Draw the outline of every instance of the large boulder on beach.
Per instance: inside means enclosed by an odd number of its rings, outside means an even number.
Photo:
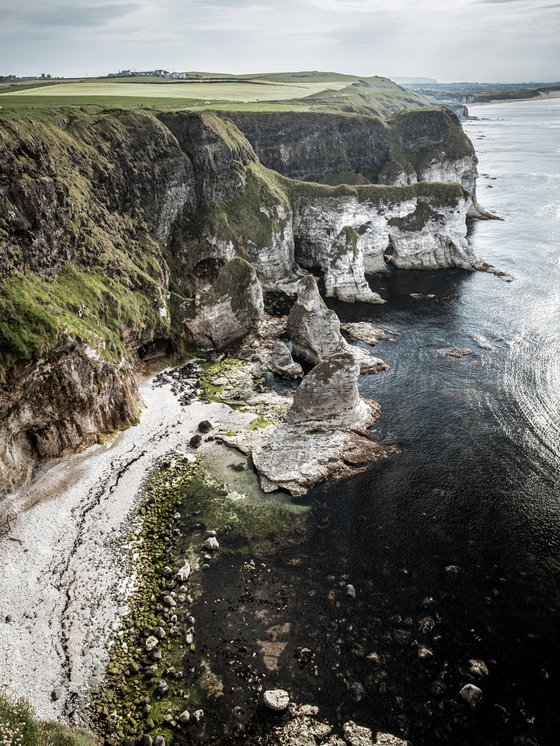
[[[222,267],[215,282],[201,296],[198,301],[194,318],[185,323],[189,338],[197,347],[207,350],[213,349],[224,350],[232,348],[251,333],[258,331],[264,316],[264,307],[262,289],[255,270],[252,265],[240,257],[236,257]]]

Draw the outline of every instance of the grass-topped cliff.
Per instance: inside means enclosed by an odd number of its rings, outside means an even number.
[[[415,163],[432,158],[459,158],[473,151],[453,114],[440,109],[396,114],[387,120],[374,117],[302,113],[223,115],[211,112],[154,114],[146,111],[65,109],[0,111],[0,374],[19,362],[33,358],[54,346],[61,330],[86,341],[113,361],[155,338],[168,338],[181,327],[172,312],[190,297],[207,270],[213,276],[224,262],[236,253],[257,264],[276,241],[283,241],[294,198],[337,194],[336,190],[287,178],[265,166],[271,166],[287,176],[355,184],[342,190],[370,201],[407,198],[420,187],[369,186],[389,170],[414,169]],[[422,195],[455,197],[454,188],[421,186]],[[271,264],[272,277],[278,278],[287,268]],[[283,162],[275,153],[281,147]]]

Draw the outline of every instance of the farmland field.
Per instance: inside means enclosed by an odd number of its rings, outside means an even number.
[[[172,82],[168,83],[120,82],[109,80],[73,82],[34,88],[18,91],[17,96],[32,98],[45,96],[62,97],[79,97],[94,96],[113,97],[194,99],[212,101],[248,102],[299,99],[328,89],[335,90],[344,88],[348,82],[304,82],[292,83],[272,82],[261,80],[257,82],[247,81],[225,82],[213,83],[207,80],[199,82]]]

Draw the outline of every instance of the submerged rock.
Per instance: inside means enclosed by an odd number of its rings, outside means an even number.
[[[263,703],[270,709],[277,711],[283,711],[287,709],[289,704],[289,694],[285,690],[279,689],[273,690],[266,690],[263,695]]]
[[[470,706],[474,708],[483,697],[482,690],[478,687],[472,684],[467,684],[460,690],[459,694]]]
[[[264,309],[262,289],[253,266],[243,259],[235,257],[222,268],[214,284],[202,294],[198,302],[195,318],[186,322],[186,328],[192,342],[202,349],[224,350],[233,347],[251,333],[257,332],[264,315]]]

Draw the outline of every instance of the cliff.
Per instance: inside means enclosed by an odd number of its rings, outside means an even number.
[[[476,157],[456,118],[449,111],[426,109],[397,114],[384,121],[376,117],[330,114],[221,115],[214,113],[123,111],[100,112],[75,109],[0,114],[0,438],[6,445],[0,477],[0,492],[25,479],[35,458],[50,458],[92,441],[96,432],[123,426],[138,415],[139,399],[131,367],[146,345],[158,339],[176,348],[186,339],[207,345],[228,347],[257,326],[262,315],[261,287],[295,294],[296,281],[308,268],[322,272],[327,295],[350,301],[381,302],[370,289],[365,276],[391,266],[425,268],[456,266],[471,269],[479,266],[466,241],[466,216],[475,204]],[[236,307],[234,327],[221,334],[215,311],[223,300],[226,280],[219,272],[237,256],[251,264],[241,297],[230,297],[228,308]],[[354,182],[346,185],[318,184],[317,180]]]

